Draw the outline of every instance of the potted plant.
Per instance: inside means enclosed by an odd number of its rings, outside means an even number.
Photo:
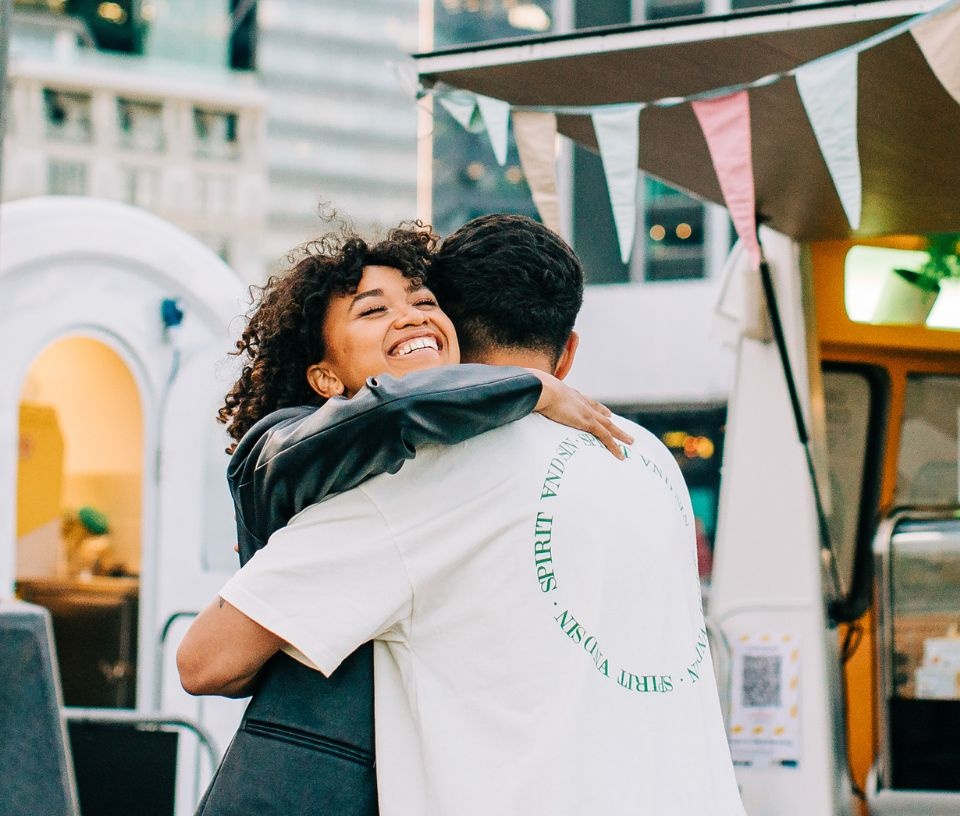
[[[960,281],[960,233],[934,233],[927,236],[927,260],[917,269],[892,269],[883,289],[874,313],[873,322],[896,324],[924,324],[936,301],[945,281]]]
[[[935,254],[939,260],[934,273],[942,275],[939,281],[940,287],[936,303],[925,322],[929,327],[960,329],[960,233],[938,235],[930,237],[930,245],[933,249],[927,248],[932,260]]]

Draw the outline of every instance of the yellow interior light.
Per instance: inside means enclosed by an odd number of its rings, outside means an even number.
[[[663,443],[669,448],[679,448],[683,447],[684,443],[688,436],[687,432],[679,431],[671,431],[663,434],[662,439]]]
[[[519,184],[523,179],[523,174],[521,169],[519,166],[513,165],[506,169],[505,174],[506,180],[512,184]]]
[[[110,22],[117,24],[122,24],[126,22],[127,18],[127,12],[119,3],[113,2],[102,2],[98,7],[97,13],[102,18]]]
[[[525,2],[514,6],[508,10],[508,21],[512,27],[519,29],[540,32],[548,31],[551,26],[551,19],[545,10],[534,2]]]

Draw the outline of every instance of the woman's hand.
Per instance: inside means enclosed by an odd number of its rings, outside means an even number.
[[[541,380],[542,392],[535,411],[556,422],[593,434],[617,459],[624,459],[625,456],[617,441],[630,445],[634,438],[616,426],[611,419],[612,412],[602,404],[587,397],[550,374],[536,369],[527,369]]]

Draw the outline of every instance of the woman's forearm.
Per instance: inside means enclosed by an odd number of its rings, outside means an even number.
[[[268,630],[258,624],[221,598],[217,598],[191,624],[177,651],[177,665],[183,687],[189,694],[200,695],[245,696],[263,664],[284,645],[284,641]]]

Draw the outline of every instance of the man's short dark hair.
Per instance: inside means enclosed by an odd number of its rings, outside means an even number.
[[[471,220],[445,239],[431,264],[428,283],[457,329],[462,352],[466,358],[473,359],[497,348],[532,350],[548,354],[557,362],[572,331],[583,300],[583,269],[575,253],[559,236],[538,222],[525,216],[494,213]]]

